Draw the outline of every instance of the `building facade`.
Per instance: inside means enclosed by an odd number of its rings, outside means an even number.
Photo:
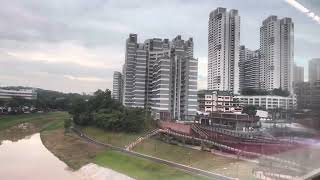
[[[281,88],[288,91],[293,92],[293,82],[294,42],[294,25],[291,18],[278,19],[277,16],[271,16],[264,20],[260,29],[260,44],[261,62],[260,70],[261,74],[260,79],[262,89],[271,90],[277,88]]]
[[[312,109],[319,110],[320,108],[320,80],[316,80],[318,81],[307,82],[303,82],[295,84],[295,93],[297,97],[297,107],[300,109]]]
[[[240,90],[244,90],[242,89],[246,88],[245,73],[245,63],[251,59],[253,52],[253,51],[247,48],[243,45],[240,46],[239,59],[239,84]]]
[[[122,102],[122,93],[123,95],[122,90],[123,90],[122,83],[123,82],[122,75],[120,72],[116,71],[115,71],[113,75],[113,83],[112,98],[117,101],[120,102]]]
[[[209,90],[232,91],[235,95],[239,93],[239,62],[240,30],[240,17],[238,11],[233,9],[229,11],[225,8],[218,8],[211,12],[209,16],[208,35],[208,77],[207,82]]]
[[[242,108],[238,106],[235,106],[232,93],[231,93],[227,91],[207,90],[202,90],[198,91],[198,110],[202,112],[227,112],[240,113],[242,112]]]
[[[20,98],[30,100],[36,100],[37,98],[37,94],[35,90],[31,89],[27,89],[13,90],[0,89],[0,99],[10,99],[16,97],[16,98]]]
[[[126,60],[123,69],[124,78],[123,79],[123,105],[131,107],[143,107],[152,112],[156,119],[173,119],[183,121],[193,120],[196,114],[197,106],[197,80],[198,60],[193,57],[193,39],[183,40],[180,35],[179,35],[170,42],[168,39],[163,39],[155,38],[146,40],[143,44],[137,42],[137,35],[131,33],[126,43]]]
[[[256,89],[261,89],[260,80],[260,58],[261,60],[260,52],[259,50],[253,51],[248,49],[244,46],[240,46],[240,60],[239,64],[240,70],[240,90],[247,89],[245,88]]]
[[[196,114],[197,106],[197,78],[198,60],[193,58],[193,39],[191,38],[186,41],[180,38],[182,36],[178,36],[172,40],[169,50],[163,50],[162,56],[158,56],[153,67],[152,96],[151,100],[152,104],[151,110],[157,119],[174,119],[182,121],[186,121],[193,120]]]
[[[279,96],[267,95],[263,96],[256,95],[252,96],[236,96],[234,97],[234,101],[238,103],[242,107],[250,105],[262,107],[268,110],[269,109],[283,109],[288,110],[295,109],[297,104],[296,97],[293,95],[286,97]]]
[[[320,80],[320,58],[316,58],[309,61],[309,81],[312,82],[319,80]]]

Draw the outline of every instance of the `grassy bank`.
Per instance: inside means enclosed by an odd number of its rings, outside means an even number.
[[[43,143],[47,148],[49,150],[57,157],[61,160],[65,162],[68,166],[75,170],[76,170],[89,163],[93,161],[96,155],[97,154],[104,151],[106,148],[89,143],[81,139],[76,135],[72,133],[65,134],[63,128],[54,129],[50,128],[41,132],[41,138]]]
[[[75,170],[88,163],[92,162],[102,166],[104,166],[139,180],[160,179],[198,179],[203,180],[208,178],[193,175],[165,165],[141,158],[130,156],[124,153],[112,151],[105,148],[85,141],[81,139],[73,133],[64,133],[63,127],[59,121],[54,121],[46,126],[45,130],[41,132],[41,138],[44,144],[49,150],[70,167]],[[142,134],[134,134],[107,132],[98,128],[90,127],[85,127],[82,131],[100,141],[108,143],[122,147],[140,136]]]
[[[213,154],[209,152],[201,151],[175,145],[169,144],[155,138],[151,138],[138,145],[134,149],[134,151],[141,153],[168,160],[182,164],[209,171],[220,174],[237,178],[239,177],[242,179],[248,179],[252,178],[251,172],[253,168],[256,164],[243,161],[222,156]]]
[[[105,131],[99,128],[93,127],[86,127],[82,129],[83,132],[89,136],[101,142],[102,142],[114,145],[114,146],[123,147],[136,139],[140,136],[144,134],[142,133],[131,133],[115,132],[111,132]]]
[[[50,122],[56,121],[60,121],[70,117],[68,113],[64,112],[52,112],[48,113],[34,113],[30,114],[12,115],[1,115],[0,118],[0,130],[3,130],[22,123],[31,123],[40,127],[45,125]]]
[[[154,161],[147,160],[122,153],[109,150],[100,154],[95,158],[95,162],[99,165],[107,167],[119,172],[127,175],[136,179],[143,180],[160,180],[164,179],[177,180],[204,180],[208,178],[200,176],[195,176],[187,173],[165,165],[153,162]]]

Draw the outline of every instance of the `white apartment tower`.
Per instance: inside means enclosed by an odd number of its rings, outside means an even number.
[[[122,74],[120,72],[116,71],[115,71],[113,75],[113,83],[112,98],[117,101],[120,102],[122,102],[122,88],[123,90],[122,84],[123,80],[122,82]]]
[[[218,8],[209,14],[208,36],[208,89],[210,90],[231,91],[235,94],[239,94],[239,57],[240,35],[240,17],[237,10],[233,10],[233,9],[229,11],[225,8]]]
[[[137,34],[130,34],[128,40],[127,38],[126,44],[125,63],[123,67],[123,105],[131,107],[138,107],[145,108],[146,98],[145,100],[146,92],[146,74],[147,52],[145,49],[144,44],[137,44]]]
[[[277,16],[271,16],[264,20],[260,29],[260,42],[261,64],[260,68],[261,76],[260,75],[261,88],[268,90],[272,90],[276,88],[281,88],[288,91],[293,92],[293,80],[294,44],[294,25],[291,18],[278,19]]]
[[[193,120],[196,114],[197,104],[197,74],[198,66],[197,59],[193,59],[193,39],[191,38],[186,41],[182,39],[180,35],[175,38],[171,42],[167,39],[163,39],[155,38],[146,40],[142,45],[137,42],[137,35],[131,33],[126,43],[126,60],[123,69],[123,90],[123,103],[125,106],[136,107],[143,107],[151,111],[156,118],[157,119],[172,119],[184,121]]]

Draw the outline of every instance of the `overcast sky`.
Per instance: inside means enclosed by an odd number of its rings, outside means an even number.
[[[241,43],[252,49],[259,49],[259,30],[262,20],[271,15],[277,15],[281,17],[292,17],[295,24],[295,60],[297,64],[307,67],[307,63],[311,58],[320,57],[320,25],[307,16],[291,6],[284,0],[143,0],[54,0],[50,1],[38,0],[0,0],[0,86],[15,85],[21,85],[68,92],[92,92],[99,88],[103,89],[107,88],[112,89],[112,75],[115,70],[120,71],[124,61],[125,41],[129,33],[137,33],[139,41],[155,37],[173,39],[178,33],[185,39],[194,37],[194,56],[199,59],[199,88],[206,88],[207,50],[207,36],[208,16],[211,11],[218,7],[222,7],[238,9],[241,17]],[[315,0],[310,0],[308,5],[316,12],[320,12],[319,2]],[[318,10],[313,6],[318,4]]]

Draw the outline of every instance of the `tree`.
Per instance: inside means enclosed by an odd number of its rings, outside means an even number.
[[[272,94],[275,95],[279,96],[288,97],[290,94],[291,93],[287,90],[282,90],[281,88],[277,88],[272,90]]]
[[[258,107],[253,105],[247,105],[249,106],[245,106],[243,109],[242,113],[244,113],[250,115],[256,115],[256,111],[258,110]]]

